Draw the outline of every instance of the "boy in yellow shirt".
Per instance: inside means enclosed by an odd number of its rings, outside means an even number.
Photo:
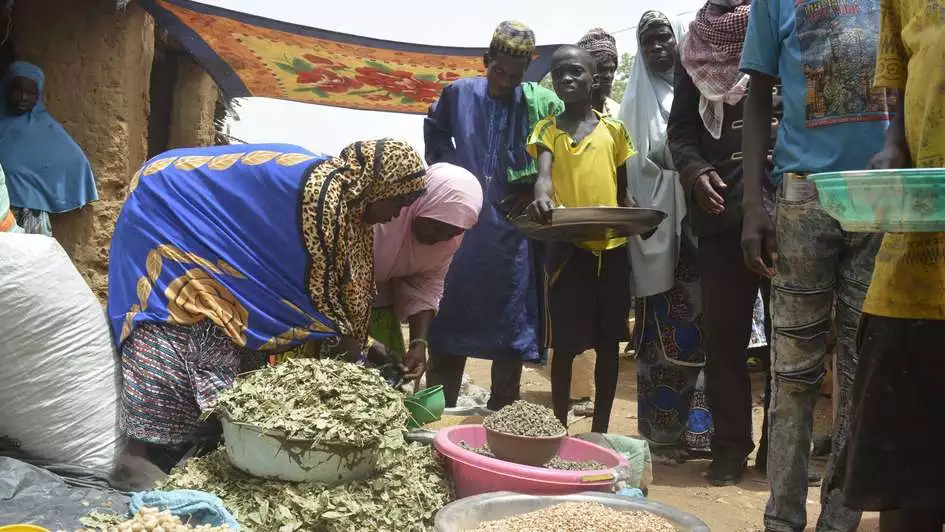
[[[945,233],[886,233],[877,256],[872,280],[864,305],[858,340],[860,357],[854,386],[851,431],[847,450],[846,503],[851,508],[881,512],[880,532],[941,532],[945,521],[945,454],[941,453],[945,434],[945,386],[941,383],[945,368]],[[945,92],[945,0],[882,0],[880,42],[875,79],[876,86],[901,90],[896,117],[887,132],[885,148],[871,162],[875,168],[945,168]]]
[[[551,369],[552,397],[556,417],[566,426],[574,357],[593,347],[597,353],[595,372],[596,396],[592,432],[607,433],[617,383],[619,342],[629,340],[628,318],[630,305],[629,264],[625,237],[584,243],[578,245],[555,243],[548,246],[545,267],[548,278],[553,356]],[[548,117],[537,123],[528,142],[529,153],[537,159],[539,172],[535,187],[535,201],[528,207],[528,214],[536,222],[549,224],[554,207],[611,207],[632,205],[627,185],[625,163],[634,154],[626,128],[620,121],[604,116],[592,108],[592,93],[596,86],[596,62],[588,52],[576,46],[566,45],[558,49],[552,57],[552,77],[555,91],[566,107],[560,115]]]

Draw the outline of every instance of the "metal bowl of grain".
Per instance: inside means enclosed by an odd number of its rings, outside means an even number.
[[[570,495],[554,496],[536,496],[507,492],[494,492],[461,499],[442,508],[435,517],[435,531],[440,532],[527,532],[547,530],[583,532],[591,529],[602,532],[710,532],[710,528],[701,520],[690,514],[662,504],[644,499],[631,498],[610,494],[588,492]]]

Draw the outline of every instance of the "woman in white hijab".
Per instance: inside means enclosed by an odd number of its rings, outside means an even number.
[[[667,123],[672,105],[675,68],[679,68],[677,45],[685,36],[685,27],[656,11],[648,11],[642,17],[637,29],[638,50],[619,116],[627,126],[637,154],[630,163],[630,188],[638,205],[663,210],[668,216],[649,238],[635,237],[629,242],[636,318],[635,336],[638,366],[638,413],[640,433],[654,446],[654,452],[676,459],[684,458],[695,452],[708,452],[712,428],[711,415],[706,405],[702,382],[705,355],[698,323],[700,303],[694,239],[685,227],[686,201],[668,146]]]

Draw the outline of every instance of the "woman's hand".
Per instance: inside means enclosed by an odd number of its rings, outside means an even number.
[[[412,341],[401,365],[401,370],[405,372],[404,379],[408,381],[419,379],[426,372],[426,341]]]
[[[379,367],[390,363],[390,355],[388,350],[385,345],[375,340],[373,341],[369,341],[369,345],[366,353],[366,357],[371,364]]]
[[[697,203],[702,210],[709,214],[717,215],[725,212],[725,201],[722,195],[727,186],[719,176],[715,170],[708,170],[696,178],[693,191]]]
[[[346,336],[341,338],[337,346],[332,349],[332,354],[339,356],[345,356],[349,362],[356,362],[360,359],[362,351],[361,342],[353,337]]]

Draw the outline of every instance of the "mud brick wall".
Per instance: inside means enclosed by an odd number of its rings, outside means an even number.
[[[150,75],[154,46],[154,28],[152,18],[134,3],[122,10],[116,10],[115,0],[29,0],[14,3],[15,54],[18,59],[35,63],[44,70],[46,77],[46,101],[49,110],[85,151],[95,174],[101,200],[78,211],[54,216],[52,221],[54,233],[96,294],[101,298],[106,294],[108,248],[115,221],[120,210],[130,178],[146,158]]]

